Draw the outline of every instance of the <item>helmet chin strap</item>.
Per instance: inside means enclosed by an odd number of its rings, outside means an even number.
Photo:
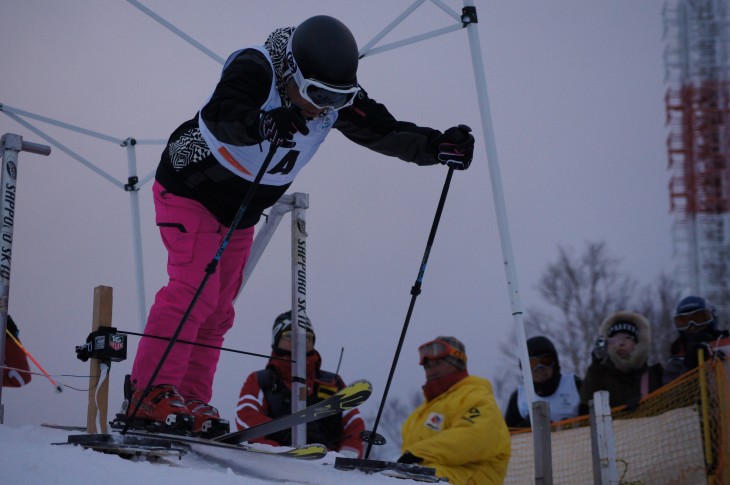
[[[293,71],[291,70],[287,61],[284,57],[283,63],[282,76],[282,80],[285,85],[292,80]]]
[[[284,73],[282,79],[282,83],[283,89],[279,93],[281,97],[282,103],[283,106],[301,111],[292,101],[287,91],[287,87],[290,82],[294,82],[293,80],[291,71],[286,70]]]

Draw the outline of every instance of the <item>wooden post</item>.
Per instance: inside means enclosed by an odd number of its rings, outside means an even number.
[[[615,442],[612,424],[611,409],[609,403],[609,393],[605,390],[594,393],[593,399],[589,403],[589,418],[591,430],[591,436],[594,478],[594,485],[619,485],[616,461]]]
[[[536,485],[553,485],[552,468],[551,437],[550,415],[549,402],[538,400],[533,403],[533,412],[532,417],[534,421],[532,425],[533,433],[535,480]]]
[[[100,363],[96,358],[89,359],[90,365],[87,419],[87,433],[97,433],[97,414],[99,418],[102,433],[107,433],[108,389],[109,382],[106,378],[101,386],[97,388],[100,379],[102,379]],[[96,286],[94,290],[93,312],[92,319],[92,332],[97,331],[102,326],[107,327],[111,326],[112,320],[113,290],[111,287],[103,286]]]

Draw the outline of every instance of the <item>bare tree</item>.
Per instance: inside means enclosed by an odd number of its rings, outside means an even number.
[[[681,286],[667,275],[663,274],[658,277],[657,282],[644,288],[638,298],[638,311],[648,318],[652,326],[652,340],[649,361],[663,363],[667,360],[672,342],[677,338],[678,334],[673,322],[673,317],[676,305],[681,299]]]

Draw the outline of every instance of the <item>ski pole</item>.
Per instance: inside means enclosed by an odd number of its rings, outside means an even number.
[[[120,434],[125,434],[136,415],[143,401],[151,390],[153,383],[189,317],[209,278],[215,271],[222,255],[239,223],[247,210],[250,202],[278,147],[272,143],[266,157],[246,195],[223,240],[215,255],[205,270],[205,274],[188,307],[170,340],[162,356],[161,357],[132,413],[126,421]]]
[[[344,347],[341,347],[341,350],[338,362],[337,368],[335,374],[339,374],[339,370],[341,365],[344,351]]]
[[[397,346],[387,381],[372,431],[361,431],[360,438],[368,443],[365,455],[365,460],[369,457],[373,444],[377,444],[381,445],[385,443],[385,438],[377,434],[377,429],[384,407],[404,341],[415,304],[416,298],[420,294],[422,282],[429,256],[445,203],[454,170],[453,168],[449,168],[438,204],[417,278],[415,283],[410,292],[412,296],[404,323]]]
[[[45,370],[25,347],[21,343],[7,328],[6,333],[13,341],[38,368],[54,387],[57,393],[63,393],[63,386],[54,380]]]

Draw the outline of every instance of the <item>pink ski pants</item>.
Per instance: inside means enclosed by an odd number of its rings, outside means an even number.
[[[153,186],[156,221],[168,254],[167,269],[170,282],[157,292],[145,329],[146,334],[168,337],[173,335],[189,306],[205,275],[205,269],[215,256],[228,230],[206,208],[196,201],[170,194],[156,181]],[[178,338],[182,340],[220,347],[223,343],[225,333],[232,327],[235,315],[233,301],[242,285],[243,269],[249,256],[255,228],[251,227],[235,231],[221,257],[216,270],[208,279]],[[209,404],[212,395],[212,384],[220,354],[220,350],[180,343],[175,343],[152,384],[173,384],[185,399],[199,399]],[[147,385],[167,346],[169,341],[142,337],[140,341],[131,375],[133,382],[138,389]]]

